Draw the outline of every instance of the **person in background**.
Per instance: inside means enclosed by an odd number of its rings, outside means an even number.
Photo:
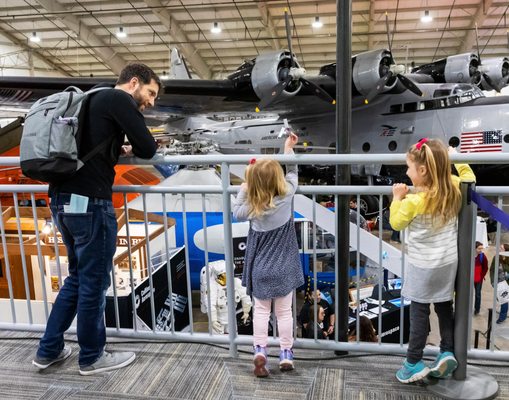
[[[367,317],[362,314],[359,318],[359,331],[360,333],[359,337],[359,341],[364,342],[378,342],[378,338],[377,336],[371,320]],[[353,342],[357,341],[356,328],[356,322],[351,329],[349,333],[348,341]]]
[[[482,284],[486,274],[488,271],[488,263],[486,255],[483,252],[483,245],[480,241],[476,241],[475,246],[476,254],[474,266],[474,288],[475,294],[474,311],[474,315],[478,315],[480,311],[481,304]]]
[[[499,262],[497,276],[497,283],[501,282],[505,280],[509,282],[509,257],[499,255]],[[509,307],[509,303],[504,303],[500,305],[500,312],[496,323],[499,324],[503,323],[507,317]],[[490,277],[491,283],[495,290],[498,288],[494,281],[495,276],[496,262],[496,257],[493,257],[490,267]],[[505,252],[509,251],[509,244],[500,244],[500,252]]]
[[[321,305],[317,305],[316,318],[315,322],[314,307],[307,309],[308,313],[307,320],[308,318],[308,322],[306,326],[305,336],[303,333],[303,337],[312,339],[315,338],[315,325],[316,327],[316,339],[328,339],[328,333],[324,326],[325,316],[326,313],[324,309]]]
[[[265,377],[269,374],[267,366],[268,322],[270,317],[272,302],[274,305],[280,337],[280,356],[279,368],[283,371],[293,370],[293,326],[292,303],[294,290],[304,284],[304,279],[292,211],[292,200],[298,185],[297,165],[287,165],[286,177],[281,166],[277,161],[269,159],[253,160],[246,170],[246,182],[242,184],[233,207],[233,215],[239,221],[250,220],[250,227],[247,239],[242,283],[247,289],[247,293],[254,298],[253,334],[254,338],[254,374],[258,377]],[[285,141],[284,150],[285,154],[293,154],[293,149],[298,140],[298,136],[291,132]]]
[[[160,78],[145,64],[134,63],[128,65],[121,71],[115,87],[92,94],[87,101],[83,122],[83,137],[80,152],[86,154],[106,140],[111,142],[105,146],[68,180],[55,184],[50,184],[49,190],[51,211],[66,247],[69,265],[69,275],[65,280],[53,306],[33,364],[42,370],[69,357],[72,349],[65,345],[63,336],[77,314],[77,336],[80,349],[79,358],[79,371],[81,375],[89,375],[125,367],[135,360],[135,352],[108,352],[104,350],[106,339],[104,316],[107,290],[111,282],[111,274],[117,239],[117,222],[112,202],[112,187],[115,174],[114,167],[121,153],[147,159],[153,158],[158,147],[146,126],[142,111],[153,106],[161,87]],[[79,199],[85,204],[86,212],[72,212],[70,208],[74,202],[70,199]],[[131,146],[123,146],[126,135]]]
[[[349,203],[350,210],[349,211],[349,221],[354,224],[357,224],[357,218],[359,218],[359,224],[360,228],[367,230],[369,230],[367,221],[363,215],[362,210],[360,211],[360,215],[358,215],[357,202],[356,197],[351,197]]]
[[[324,311],[323,330],[326,332],[327,336],[332,335],[334,331],[335,321],[335,314],[334,303],[331,297],[329,301],[325,299],[319,288],[314,292],[308,292],[299,314],[299,321],[302,326],[302,337],[309,337],[308,332],[309,331],[308,326],[310,315],[314,313],[314,301],[316,298],[317,305],[321,306]]]
[[[399,231],[407,229],[407,264],[401,296],[411,300],[410,313],[410,334],[406,360],[396,374],[397,379],[404,384],[424,379],[428,374],[436,378],[446,378],[457,368],[457,362],[454,356],[453,296],[458,260],[457,242],[458,238],[457,218],[461,205],[461,197],[460,184],[462,180],[475,181],[475,176],[468,164],[455,164],[460,177],[452,175],[450,161],[447,149],[440,140],[424,138],[409,149],[406,156],[407,174],[415,188],[411,194],[407,184],[399,183],[393,185],[393,200],[390,207],[390,223],[393,228]],[[430,303],[433,303],[438,317],[441,338],[439,355],[429,368],[422,360],[423,352],[429,332]],[[450,146],[450,153],[455,150]]]

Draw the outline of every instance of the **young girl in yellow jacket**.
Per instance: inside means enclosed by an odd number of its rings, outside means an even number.
[[[438,378],[448,377],[456,368],[457,362],[453,353],[453,293],[458,261],[457,248],[457,218],[461,205],[460,181],[475,181],[475,176],[467,164],[455,164],[459,177],[452,175],[448,150],[441,141],[432,139],[422,139],[407,151],[407,174],[414,187],[413,193],[409,193],[409,186],[400,183],[393,185],[393,201],[390,208],[390,223],[393,229],[400,231],[406,228],[407,257],[408,263],[405,270],[405,278],[401,295],[412,301],[410,308],[410,335],[406,359],[401,369],[396,372],[397,379],[403,383],[415,382],[429,375]],[[433,303],[438,317],[441,337],[440,353],[434,363],[429,367],[422,361],[423,353],[429,331],[430,303]]]

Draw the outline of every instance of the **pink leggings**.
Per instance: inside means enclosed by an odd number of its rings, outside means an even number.
[[[253,319],[254,341],[254,345],[267,346],[268,342],[268,324],[271,312],[271,304],[274,300],[275,312],[277,320],[277,324],[280,337],[280,349],[291,349],[293,345],[293,323],[292,306],[293,292],[290,292],[287,296],[264,300],[254,298],[254,314]]]

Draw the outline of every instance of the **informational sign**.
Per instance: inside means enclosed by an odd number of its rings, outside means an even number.
[[[184,248],[179,248],[169,255],[169,262],[164,263],[152,272],[152,290],[154,301],[154,311],[156,330],[161,331],[170,331],[172,326],[172,320],[175,320],[175,330],[180,331],[189,325],[188,300],[186,277],[185,255]],[[135,319],[138,329],[153,329],[150,282],[148,277],[135,287],[134,292],[136,314]],[[119,313],[120,328],[133,328],[132,298],[131,293],[117,296]],[[115,328],[115,312],[113,295],[108,295],[106,305],[106,326]],[[172,284],[172,293],[169,292],[168,277],[168,266],[169,264]]]
[[[232,239],[233,247],[233,260],[235,268],[234,271],[234,275],[240,277],[242,276],[244,265],[246,245],[247,237],[235,237]]]

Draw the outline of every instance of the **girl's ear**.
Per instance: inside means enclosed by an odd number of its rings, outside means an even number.
[[[422,177],[424,177],[426,175],[427,171],[426,166],[424,165],[419,165],[418,169],[417,170]]]

